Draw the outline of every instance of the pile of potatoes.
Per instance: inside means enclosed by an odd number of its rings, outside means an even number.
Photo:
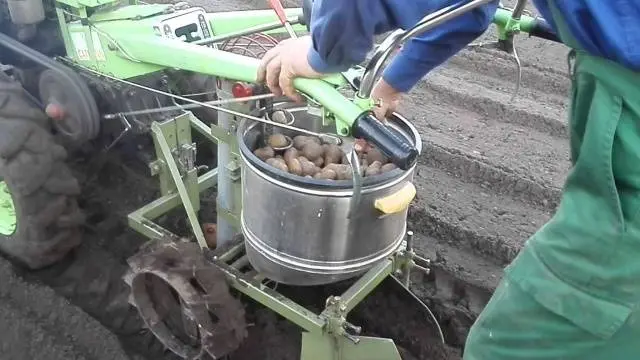
[[[280,134],[275,134],[268,137],[267,146],[256,149],[253,154],[271,166],[294,175],[308,178],[332,180],[348,180],[352,178],[352,171],[345,154],[341,148],[334,144],[323,143],[319,138],[311,136],[294,136],[292,146],[285,150],[278,151],[273,149],[286,147],[287,138]],[[355,148],[360,160],[362,176],[369,177],[397,169],[380,150],[366,143],[357,142]]]

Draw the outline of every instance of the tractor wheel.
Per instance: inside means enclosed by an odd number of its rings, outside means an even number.
[[[43,112],[28,101],[20,85],[0,75],[0,251],[33,269],[41,268],[54,263],[62,258],[81,242],[80,226],[84,221],[84,217],[78,206],[76,199],[80,192],[79,184],[65,163],[67,154],[64,148],[54,142],[52,136],[46,129],[47,117]]]

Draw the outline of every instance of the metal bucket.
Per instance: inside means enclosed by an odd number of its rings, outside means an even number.
[[[251,152],[261,143],[261,124],[246,120],[240,123],[238,131],[240,153],[242,160],[242,207],[241,222],[248,259],[253,267],[268,278],[284,284],[300,286],[320,285],[341,281],[361,274],[395,251],[401,243],[406,231],[407,208],[393,214],[384,214],[373,206],[376,200],[396,193],[413,180],[415,166],[406,172],[398,169],[376,176],[364,178],[357,217],[349,219],[348,214],[353,189],[351,180],[322,180],[299,177],[269,166]],[[421,139],[416,129],[403,116],[395,115],[390,121],[391,127],[414,144],[421,151]],[[294,126],[306,128],[318,128],[318,118],[307,113],[305,108],[289,109],[295,116]],[[284,129],[283,134],[293,137],[299,134]]]

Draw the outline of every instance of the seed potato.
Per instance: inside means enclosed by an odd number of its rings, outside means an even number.
[[[286,163],[283,159],[275,158],[271,158],[266,161],[266,163],[276,168],[285,172],[288,172],[289,170]]]
[[[367,159],[370,164],[372,164],[376,161],[381,162],[379,163],[384,164],[388,161],[387,160],[386,156],[377,148],[371,148],[367,153]]]
[[[387,163],[381,167],[381,173],[384,173],[392,171],[396,169],[397,167],[395,164],[391,163]]]
[[[303,146],[302,151],[303,155],[308,159],[312,161],[314,161],[319,158],[323,156],[323,150],[322,146],[314,142],[310,141]]]
[[[273,158],[275,155],[274,149],[269,146],[268,146],[254,150],[254,154],[263,161],[265,161],[270,158]]]
[[[342,155],[343,153],[339,146],[338,146],[334,144],[325,144],[324,146],[323,144],[324,152],[324,161],[325,165],[332,164],[337,164],[341,162]]]
[[[295,159],[298,157],[298,151],[295,147],[291,147],[285,151],[284,156],[283,156],[286,162],[288,163],[290,160]]]
[[[288,144],[287,138],[282,134],[274,134],[270,136],[269,137],[268,142],[269,146],[273,147],[274,148],[279,148],[287,146]]]
[[[380,173],[381,169],[381,162],[377,161],[375,161],[368,166],[365,172],[365,175],[366,177],[378,175]]]
[[[286,163],[287,166],[290,173],[296,175],[300,176],[303,175],[303,170],[300,161],[296,158],[291,158]]]
[[[337,175],[336,174],[333,170],[325,168],[320,172],[314,175],[314,179],[318,179],[335,180]]]

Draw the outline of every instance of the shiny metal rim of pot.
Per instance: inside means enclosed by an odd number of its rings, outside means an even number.
[[[266,179],[283,187],[296,191],[319,195],[352,196],[353,180],[336,180],[310,179],[288,173],[270,166],[255,156],[247,144],[246,138],[252,130],[260,124],[244,118],[240,123],[238,131],[238,143],[241,156],[244,162],[250,169]],[[367,193],[396,184],[406,179],[414,171],[416,164],[410,169],[406,170],[396,169],[386,173],[363,179],[363,193]],[[414,142],[419,154],[423,150],[420,136],[416,128],[407,120],[398,113],[393,113],[394,119],[388,121],[389,127],[408,140]],[[412,140],[405,132],[409,132],[409,135],[414,135]],[[406,127],[404,132],[401,127]]]
[[[241,226],[247,240],[255,250],[272,261],[282,266],[287,266],[299,271],[313,271],[318,274],[330,274],[348,271],[359,271],[374,264],[397,250],[404,238],[404,234],[406,231],[406,223],[400,236],[383,249],[366,257],[340,261],[323,261],[297,257],[275,249],[270,245],[265,243],[256,235],[250,230],[245,221],[243,216],[241,216]]]

